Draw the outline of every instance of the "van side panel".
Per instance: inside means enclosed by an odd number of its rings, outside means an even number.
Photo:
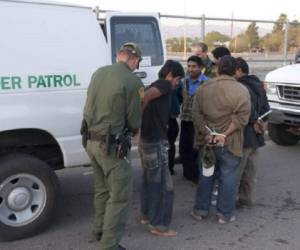
[[[47,131],[58,141],[64,156],[64,165],[69,166],[86,164],[90,161],[81,145],[81,138],[79,134],[83,107],[86,96],[86,91],[92,74],[97,68],[109,63],[109,55],[106,41],[91,9],[60,6],[51,6],[25,3],[7,2],[0,1],[0,30],[1,34],[0,45],[0,56],[6,60],[0,60],[0,131],[27,128],[35,128]]]

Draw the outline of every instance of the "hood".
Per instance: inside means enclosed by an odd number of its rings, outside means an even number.
[[[281,83],[285,83],[300,84],[300,78],[299,74],[300,70],[300,64],[292,64],[294,65],[290,65],[282,67],[273,71],[272,71],[266,75],[265,81],[270,82]]]
[[[258,95],[262,94],[261,93],[261,90],[263,86],[260,80],[257,76],[253,75],[246,75],[242,77],[237,80],[249,88],[253,91]]]

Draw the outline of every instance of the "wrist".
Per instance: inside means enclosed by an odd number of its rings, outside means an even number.
[[[225,138],[228,136],[224,133],[222,133],[218,135],[221,136]]]

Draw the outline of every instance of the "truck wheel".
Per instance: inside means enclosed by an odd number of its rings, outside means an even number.
[[[24,238],[39,233],[51,220],[53,214],[54,208],[59,192],[59,184],[58,179],[53,170],[44,162],[34,156],[23,154],[12,154],[0,158],[0,241],[9,241]]]
[[[288,128],[285,125],[281,124],[276,124],[268,123],[268,129],[269,135],[272,141],[279,145],[288,146],[297,144],[300,138],[300,137],[291,133],[285,130]]]

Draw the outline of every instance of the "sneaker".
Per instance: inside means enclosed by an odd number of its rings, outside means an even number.
[[[219,224],[226,224],[232,222],[236,220],[236,217],[234,216],[232,216],[228,219],[226,219],[222,217],[218,217],[217,222]]]
[[[160,231],[159,229],[153,228],[155,229],[151,229],[150,232],[152,234],[157,236],[168,237],[172,237],[177,236],[178,233],[175,231],[171,229],[169,229],[166,231]]]
[[[191,215],[195,220],[200,221],[204,219],[205,217],[195,213],[195,211],[193,211],[192,210]]]

